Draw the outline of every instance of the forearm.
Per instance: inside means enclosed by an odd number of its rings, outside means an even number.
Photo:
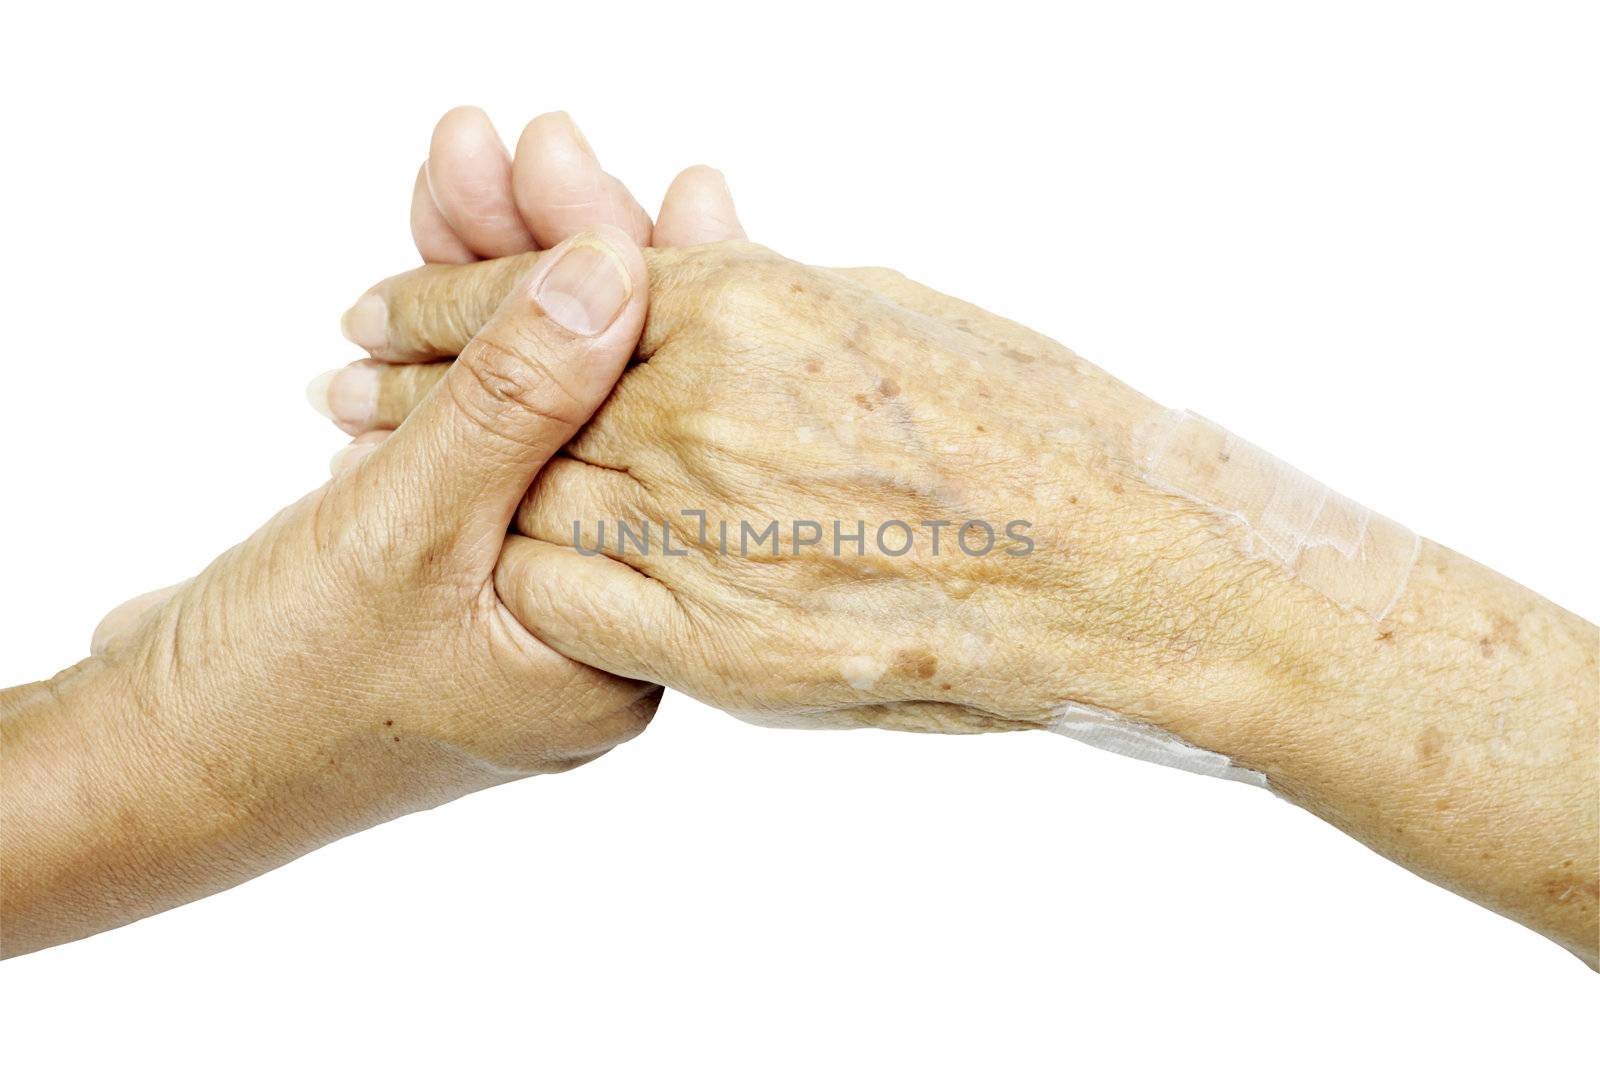
[[[127,671],[103,659],[90,659],[47,681],[0,694],[0,955],[15,955],[105,930],[236,885],[349,833],[490,783],[458,754],[392,741],[387,731],[313,728],[304,722],[276,729],[271,709],[233,707],[200,717],[134,682]]]
[[[765,721],[959,731],[1065,726],[1073,713],[1214,753],[1416,871],[1534,927],[1595,960],[1596,770],[1595,628],[1512,583],[1432,544],[1381,518],[1201,418],[1162,409],[1049,339],[885,271],[831,272],[802,267],[751,245],[655,252],[651,314],[641,346],[649,378],[624,377],[592,428],[568,449],[580,462],[552,506],[537,492],[517,517],[527,540],[503,557],[495,588],[550,647],[597,668],[656,680]],[[959,528],[977,515],[1028,518],[1034,552],[979,558],[932,551],[869,560],[799,548],[754,568],[737,554],[656,556],[643,574],[554,550],[576,538],[571,515],[611,513],[608,474],[633,471],[632,515],[663,526],[696,508],[737,514],[861,516],[886,526],[909,515]],[[453,352],[487,296],[504,290],[510,262],[426,268],[385,282],[368,294],[389,309],[380,354],[417,356]]]
[[[1381,623],[1300,602],[1282,617],[1295,620],[1281,630],[1297,661],[1321,664],[1315,672],[1282,681],[1283,700],[1235,710],[1195,743],[1215,745],[1237,761],[1265,772],[1274,789],[1418,874],[1544,933],[1595,966],[1600,948],[1597,877],[1600,862],[1600,668],[1600,630],[1549,601],[1448,549],[1425,541],[1403,595]]]

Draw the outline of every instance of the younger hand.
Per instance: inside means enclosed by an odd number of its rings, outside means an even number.
[[[532,635],[500,601],[492,579],[514,511],[535,475],[602,402],[635,348],[646,313],[646,274],[639,250],[625,233],[608,227],[562,242],[516,283],[430,396],[384,446],[285,510],[203,571],[105,652],[48,682],[4,697],[4,915],[7,954],[79,937],[227,887],[354,830],[509,779],[572,768],[635,736],[651,718],[660,691],[651,683],[619,679],[566,659]]]

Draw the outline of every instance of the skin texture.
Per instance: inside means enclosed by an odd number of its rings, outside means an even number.
[[[602,402],[638,342],[648,300],[641,253],[623,232],[605,227],[563,243],[509,291],[435,390],[384,447],[285,510],[154,609],[103,653],[45,682],[0,693],[0,950],[11,956],[112,927],[236,884],[348,833],[503,781],[576,767],[637,734],[650,719],[660,692],[653,684],[618,678],[566,659],[535,638],[498,600],[491,577],[516,507],[538,470]]]
[[[671,182],[654,223],[622,183],[604,171],[589,141],[566,112],[546,112],[530,121],[519,138],[515,155],[507,152],[486,113],[471,106],[451,109],[435,124],[427,159],[417,172],[410,212],[410,230],[424,264],[476,263],[481,257],[550,247],[588,228],[614,224],[640,245],[665,248],[746,237],[722,173],[703,164],[686,168]],[[369,303],[352,308],[343,321],[347,337],[369,349],[374,357],[317,377],[307,392],[315,408],[357,439],[334,457],[330,468],[336,473],[366,458],[445,372],[446,363],[410,363],[418,355],[402,349],[394,355],[410,369],[376,374],[386,356],[386,311]],[[91,651],[97,655],[128,634],[181,587],[181,583],[137,596],[111,610],[92,634]],[[475,320],[481,323],[492,308],[479,308]]]
[[[1403,594],[1381,624],[1336,604],[1274,563],[1246,552],[1229,519],[1145,482],[1137,466],[1139,432],[1158,406],[1048,339],[883,270],[836,271],[803,266],[754,245],[730,243],[650,255],[653,301],[638,357],[603,409],[544,472],[523,505],[495,577],[502,600],[554,649],[617,674],[660,682],[759,722],[805,726],[868,725],[953,732],[1041,727],[1070,699],[1160,727],[1266,774],[1274,789],[1410,868],[1544,933],[1595,965],[1600,852],[1596,627],[1441,546],[1426,541]],[[904,522],[1029,519],[1036,550],[1024,556],[915,552],[899,557],[793,546],[726,554],[697,542],[692,508],[735,523],[802,518]],[[404,274],[372,290],[389,311],[385,346],[390,359],[446,354],[483,308],[532,261],[532,257]],[[668,524],[684,554],[584,553],[601,518]],[[405,372],[385,372],[392,411],[405,407]]]
[[[660,697],[655,685],[611,676],[562,658],[528,634],[494,597],[490,573],[515,507],[539,466],[601,400],[636,344],[646,301],[636,242],[743,237],[725,182],[709,167],[689,167],[669,188],[657,226],[603,170],[571,119],[558,112],[533,120],[511,159],[480,110],[461,107],[441,119],[415,188],[410,224],[425,262],[454,263],[568,241],[611,248],[626,268],[631,296],[617,323],[597,336],[569,331],[531,297],[545,282],[549,264],[505,287],[500,309],[482,309],[483,332],[454,364],[416,365],[391,427],[433,386],[444,382],[401,434],[369,429],[333,458],[333,479],[192,580],[130,600],[101,621],[88,660],[44,683],[0,693],[0,952],[11,955],[97,932],[231,886],[350,832],[499,782],[584,763],[643,729]],[[315,400],[329,415],[363,379],[348,373],[324,378]],[[369,304],[346,317],[346,329],[384,331],[386,312]],[[368,399],[356,424],[382,414]]]
[[[1163,727],[1269,775],[1274,789],[1425,876],[1543,931],[1594,965],[1596,952],[1596,633],[1592,626],[1447,549],[1425,542],[1404,596],[1380,625],[1338,608],[1271,564],[1240,552],[1238,531],[1201,507],[1153,492],[1132,467],[1130,435],[1155,406],[1047,339],[883,270],[820,272],[745,246],[652,258],[659,299],[641,353],[651,355],[518,510],[518,523],[544,540],[512,539],[495,578],[504,601],[556,646],[624,673],[672,683],[759,721],[797,726],[869,725],[951,731],[1027,728],[1048,721],[1058,700],[1086,702]],[[462,264],[564,233],[554,212],[571,201],[631,228],[641,213],[564,116],[542,116],[522,135],[515,161],[487,148],[481,111],[447,114],[417,185],[411,225],[426,262]],[[533,262],[512,257],[460,271],[426,270],[379,285],[346,331],[375,357],[338,373],[335,420],[357,438],[334,462],[337,471],[363,464],[444,375],[451,357]],[[570,518],[670,522],[682,547],[696,532],[684,506],[738,518],[996,518],[1019,506],[1038,545],[1027,558],[929,557],[926,543],[904,558],[837,559],[808,548],[798,557],[743,559],[696,551],[614,561],[573,553]],[[662,248],[743,237],[719,174],[693,167],[672,184],[650,237]],[[471,218],[524,218],[526,239],[500,227],[495,244],[439,207],[487,189]],[[110,641],[125,623],[109,617],[96,641]]]

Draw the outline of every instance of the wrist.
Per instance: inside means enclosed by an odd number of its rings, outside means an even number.
[[[387,753],[379,743],[328,725],[290,727],[273,708],[239,701],[188,673],[157,673],[146,666],[156,659],[136,646],[122,653],[85,660],[50,680],[4,694],[3,844],[5,953],[15,954],[107,929],[230,887],[353,831],[470,791],[471,769],[436,755]]]

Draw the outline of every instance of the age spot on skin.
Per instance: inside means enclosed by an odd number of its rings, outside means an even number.
[[[1600,900],[1600,883],[1571,876],[1558,874],[1546,879],[1543,884],[1544,893],[1555,904],[1574,904],[1582,911],[1588,911],[1589,901]]]
[[[1443,765],[1449,761],[1445,754],[1446,736],[1437,726],[1428,726],[1418,738],[1417,750],[1419,760],[1426,766],[1442,769]]]
[[[933,677],[937,670],[937,657],[924,649],[903,649],[896,653],[892,666],[897,675],[927,679]]]
[[[1515,622],[1507,618],[1501,617],[1495,619],[1490,633],[1480,640],[1479,645],[1482,655],[1486,658],[1493,657],[1497,648],[1517,653],[1524,653],[1525,649],[1520,640],[1520,629]]]
[[[897,382],[890,379],[884,379],[878,383],[878,391],[883,397],[890,398],[900,395],[901,389]]]

